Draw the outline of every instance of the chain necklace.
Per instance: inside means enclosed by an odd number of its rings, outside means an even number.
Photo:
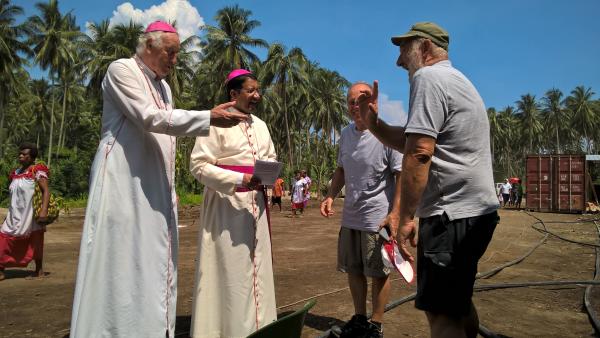
[[[140,70],[144,76],[145,79],[151,93],[151,95],[157,108],[162,110],[166,110],[166,105],[165,96],[163,91],[163,87],[161,82],[158,83],[160,90],[160,95],[158,92],[155,87],[153,91],[153,87],[146,73],[143,68],[142,64],[141,64],[139,59],[137,55],[133,57],[135,58],[134,59]],[[154,92],[156,90],[156,97]]]

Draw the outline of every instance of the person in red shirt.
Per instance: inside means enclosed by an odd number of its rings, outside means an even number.
[[[281,199],[285,192],[284,184],[284,180],[282,178],[278,178],[275,182],[275,183],[273,187],[273,194],[271,198],[271,209],[276,203],[279,207],[279,211],[282,212],[282,210]]]

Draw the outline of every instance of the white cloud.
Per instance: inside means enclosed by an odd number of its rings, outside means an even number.
[[[175,21],[181,42],[190,36],[199,34],[199,28],[205,24],[203,18],[199,13],[197,9],[186,0],[168,0],[158,5],[154,5],[146,9],[141,9],[135,8],[131,3],[126,2],[118,6],[110,19],[109,24],[111,27],[118,24],[128,24],[131,20],[144,26],[145,27],[150,23],[157,20],[163,20],[169,22]]]
[[[379,110],[379,114],[380,118],[389,124],[404,126],[406,123],[408,115],[407,114],[403,107],[403,101],[397,100],[390,100],[388,95],[383,93],[379,93],[379,99],[378,106]]]

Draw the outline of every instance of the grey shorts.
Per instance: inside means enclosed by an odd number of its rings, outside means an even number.
[[[384,266],[381,254],[381,249],[383,241],[377,232],[371,232],[363,231],[341,227],[339,234],[338,245],[338,254],[337,269],[342,272],[370,277],[381,278],[385,277],[390,273],[390,269]]]

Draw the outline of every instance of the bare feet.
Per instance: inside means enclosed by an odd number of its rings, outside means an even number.
[[[3,271],[0,271],[0,281],[1,281],[5,279],[5,275],[4,275]]]

